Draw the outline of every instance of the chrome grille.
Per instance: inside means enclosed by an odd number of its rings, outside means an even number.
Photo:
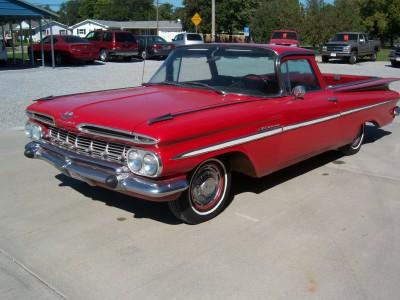
[[[327,49],[329,52],[342,52],[343,50],[343,46],[328,46]]]
[[[57,128],[49,125],[49,140],[52,144],[76,153],[90,156],[92,157],[109,161],[118,162],[122,163],[126,161],[126,153],[131,147],[127,145],[99,140],[81,136],[75,134],[62,129]]]

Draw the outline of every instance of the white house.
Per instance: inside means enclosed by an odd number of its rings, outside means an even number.
[[[83,21],[69,27],[73,35],[84,37],[91,31],[96,30],[106,30],[110,29],[119,30],[126,30],[131,32],[136,35],[146,34],[151,35],[159,35],[169,40],[177,34],[182,32],[182,25],[180,20],[176,21],[168,21],[160,20],[158,23],[158,33],[157,30],[157,21],[118,21],[100,20],[88,19]]]
[[[53,35],[71,35],[71,32],[68,25],[63,24],[56,21],[48,22],[44,21],[46,22],[43,22],[41,28],[42,30],[42,36],[43,38],[48,35],[50,35],[51,31],[50,31],[52,28]],[[36,42],[40,41],[40,27],[38,26],[37,26],[33,28],[32,38],[34,42]]]
[[[69,27],[73,35],[84,37],[91,31],[98,30],[105,30],[109,28],[108,26],[101,23],[96,20],[87,19],[85,20],[80,22],[76,24]]]

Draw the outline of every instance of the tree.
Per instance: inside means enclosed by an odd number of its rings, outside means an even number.
[[[159,14],[159,20],[174,20],[176,19],[175,12],[174,13],[173,5],[169,3],[164,3],[160,5],[159,6],[158,10]]]

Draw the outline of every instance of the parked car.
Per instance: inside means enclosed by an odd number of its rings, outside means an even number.
[[[167,201],[173,214],[184,222],[195,224],[209,220],[219,214],[230,201],[231,172],[238,172],[254,177],[260,177],[326,151],[336,149],[347,155],[358,153],[363,143],[365,124],[369,122],[381,126],[389,124],[400,112],[397,106],[400,94],[388,88],[389,83],[396,80],[365,76],[321,74],[312,51],[300,48],[249,44],[205,44],[179,47],[173,50],[148,83],[141,87],[87,93],[39,99],[27,108],[26,136],[33,140],[25,147],[25,157],[41,159],[53,165],[66,175],[88,183],[151,201]]]
[[[83,62],[92,63],[98,56],[98,52],[96,48],[90,43],[86,40],[80,37],[71,35],[53,35],[54,55],[56,64],[59,65],[63,64],[67,62]],[[43,48],[44,52],[45,60],[51,61],[51,36],[46,36],[43,40]],[[32,45],[34,59],[41,59],[41,54],[42,48],[41,43],[37,43]],[[28,55],[31,56],[31,51],[29,46],[28,51]]]
[[[6,44],[4,40],[0,40],[0,62],[3,63],[7,62],[7,53]]]
[[[369,39],[366,33],[358,32],[340,32],[342,33],[337,33],[333,39],[322,47],[322,62],[329,62],[329,58],[341,58],[347,60],[351,64],[355,64],[359,58],[369,57],[371,61],[375,61],[377,57],[377,54],[381,47],[380,41],[376,40],[369,40]]]
[[[271,35],[270,44],[277,45],[292,46],[299,47],[300,44],[298,35],[296,31],[288,30],[274,30]]]
[[[392,49],[389,55],[389,58],[393,67],[400,67],[400,46],[396,46],[398,47],[394,47],[393,51]]]
[[[175,44],[167,42],[166,40],[159,36],[153,35],[141,35],[136,37],[138,42],[139,54],[142,59],[148,59],[156,57],[160,58],[161,57],[167,57],[171,50],[175,48]]]
[[[201,35],[196,33],[181,33],[177,35],[171,41],[177,46],[187,45],[202,44],[204,43],[203,39]]]
[[[113,30],[97,30],[89,32],[86,36],[87,41],[88,40],[96,46],[99,52],[99,59],[104,62],[114,58],[122,58],[127,61],[131,60],[131,58],[138,56],[138,45],[136,40],[133,34],[129,32],[125,31]]]

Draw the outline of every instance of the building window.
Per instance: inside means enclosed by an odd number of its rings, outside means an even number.
[[[77,34],[80,35],[85,35],[86,34],[86,30],[84,29],[77,29]]]
[[[66,35],[66,30],[59,30],[59,34],[62,35]]]

